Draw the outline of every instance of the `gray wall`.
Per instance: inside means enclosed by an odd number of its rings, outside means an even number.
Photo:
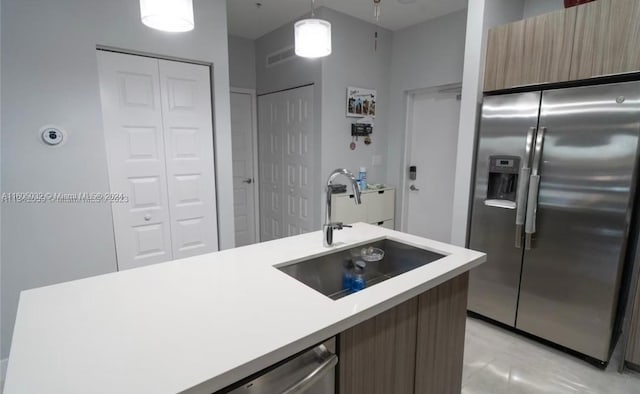
[[[404,94],[406,90],[439,85],[461,81],[464,47],[466,12],[462,11],[396,32],[379,28],[378,47],[374,52],[374,34],[377,26],[324,7],[317,9],[317,16],[328,20],[332,23],[333,43],[332,54],[326,58],[314,60],[298,58],[274,67],[266,68],[264,59],[268,54],[293,44],[293,23],[289,23],[256,40],[257,84],[258,95],[310,83],[316,83],[316,97],[321,99],[321,106],[316,105],[316,114],[321,114],[321,121],[317,129],[321,138],[321,170],[316,175],[319,184],[335,167],[345,167],[357,172],[360,166],[367,166],[369,182],[383,182],[398,186],[400,182],[404,131]],[[353,86],[376,89],[378,96],[373,142],[370,146],[364,145],[361,138],[355,151],[350,150],[350,124],[358,118],[346,118],[346,90],[347,86]],[[381,160],[381,165],[372,166],[372,158],[377,155]]]
[[[215,139],[221,248],[232,248],[234,233],[232,183],[226,7],[225,0],[195,0],[196,29],[185,34],[168,34],[149,29],[139,22],[139,2],[128,0],[4,0],[2,14],[1,72],[3,113],[11,115],[2,117],[2,192],[103,192],[109,189],[95,49],[98,44],[210,62],[214,64]],[[116,271],[116,265],[110,206],[103,204],[5,204],[2,214],[2,358],[7,357],[20,290]],[[39,141],[38,130],[45,124],[59,125],[68,132],[68,143],[55,148],[46,147]]]
[[[387,182],[400,186],[402,179],[407,176],[407,171],[403,166],[406,120],[406,97],[408,91],[461,82],[462,78],[465,44],[466,9],[394,32],[392,46],[390,120],[391,127],[389,135],[387,153],[388,159],[387,172]],[[401,228],[401,201],[403,201],[403,190],[398,190],[396,209],[396,228]]]
[[[1,213],[2,209],[2,205],[0,202],[0,299],[1,301],[2,275],[2,264],[1,260],[2,250],[1,236],[2,232],[2,228],[1,224],[2,218]],[[0,359],[0,392],[2,392],[4,384],[7,363]],[[2,156],[1,153],[2,118],[1,113],[2,115],[1,93],[0,95],[0,164]],[[2,41],[2,26],[1,19],[2,21],[1,4],[2,3],[0,0],[0,46]],[[0,52],[0,93],[2,90],[2,83],[1,85],[2,77],[2,66],[1,68],[2,61],[1,50]],[[0,349],[2,349],[3,339],[2,335],[0,335]],[[0,313],[0,332],[1,334],[2,320],[2,313]],[[2,179],[0,170],[0,172],[0,186]],[[2,307],[0,301],[0,309]]]
[[[229,58],[229,73],[230,85],[237,88],[256,89],[256,60],[255,55],[256,51],[255,42],[256,41],[236,36],[228,36]]]
[[[524,4],[524,0],[475,0],[469,2],[466,33],[460,122],[458,134],[458,146],[456,162],[456,172],[451,243],[465,247],[469,217],[472,173],[476,134],[480,105],[482,97],[482,89],[484,70],[484,60],[488,28],[522,19]]]
[[[367,167],[369,182],[386,182],[386,146],[390,132],[388,115],[390,102],[389,86],[391,67],[391,32],[379,27],[377,51],[374,51],[374,34],[377,26],[327,8],[321,8],[317,14],[331,22],[333,38],[331,55],[323,59],[322,77],[322,173],[325,177],[336,167],[345,167],[357,173],[361,166]],[[355,152],[348,149],[352,140],[350,127],[358,118],[346,118],[346,90],[348,86],[377,89],[375,125],[371,145],[366,146],[360,137]],[[377,166],[372,166],[372,158],[376,154],[383,161]]]
[[[287,47],[294,45],[294,22],[292,21],[257,39],[255,43],[256,47],[256,71],[257,79],[256,83],[258,95],[263,94],[313,83],[320,87],[321,81],[321,71],[322,59],[309,59],[296,57],[271,67],[266,67],[266,57],[271,54]]]
[[[321,172],[321,164],[322,96],[322,59],[308,59],[295,56],[284,62],[271,67],[266,67],[266,57],[270,54],[294,45],[294,20],[255,40],[256,52],[256,89],[258,95],[266,94],[310,84],[314,85],[314,137],[313,144],[316,164],[313,166],[314,192],[317,196],[322,192],[321,179],[325,176]],[[319,206],[314,212],[314,222],[319,230],[321,223],[321,211]],[[260,104],[258,99],[258,108]]]
[[[524,5],[523,18],[527,18],[537,16],[542,14],[564,9],[564,0],[525,0]]]

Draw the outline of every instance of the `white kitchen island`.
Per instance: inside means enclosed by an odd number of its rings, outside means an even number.
[[[154,393],[212,393],[373,317],[464,273],[485,261],[485,254],[367,224],[357,224],[352,228],[335,233],[335,246],[328,248],[323,247],[321,231],[106,275],[25,291],[21,294],[9,361],[5,390],[5,394],[32,393]],[[385,238],[443,254],[443,258],[335,301],[312,289],[274,267],[323,255]]]

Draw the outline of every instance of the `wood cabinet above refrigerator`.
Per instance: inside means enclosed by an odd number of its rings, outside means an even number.
[[[599,0],[594,2],[530,18],[490,29],[488,35],[484,83],[484,91],[491,91],[514,88],[520,86],[571,81],[605,75],[640,71],[640,47],[636,44],[640,36],[640,0]]]
[[[597,76],[640,71],[640,47],[638,43],[640,36],[640,0],[600,0],[577,7],[577,15],[571,64],[571,79],[576,80],[589,78]]]
[[[546,83],[566,81],[569,77],[571,54],[573,43],[573,30],[575,25],[576,9],[572,8],[568,10],[555,12],[497,27],[489,30],[485,74],[485,91],[505,89],[523,85]]]

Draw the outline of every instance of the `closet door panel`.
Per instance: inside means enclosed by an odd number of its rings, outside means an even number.
[[[260,224],[261,242],[299,234],[315,230],[315,214],[320,204],[314,186],[317,181],[314,177],[317,156],[314,145],[314,100],[314,86],[307,86],[259,96],[258,100],[259,124],[258,130],[259,150],[260,184]]]
[[[260,238],[262,242],[280,238],[284,236],[283,211],[283,144],[282,140],[283,120],[283,111],[282,107],[272,94],[260,96],[258,108],[259,112],[259,130],[258,128],[260,181],[259,193],[260,199]]]
[[[165,152],[161,107],[160,89],[157,60],[148,58],[101,51],[97,51],[105,138],[106,142],[111,193],[121,193],[128,197],[128,203],[112,203],[113,220],[119,270],[138,267],[172,259],[170,226],[166,179]]]
[[[285,174],[286,211],[284,211],[285,235],[290,236],[305,233],[315,230],[313,213],[315,208],[319,205],[318,198],[313,192],[315,154],[313,140],[313,86],[307,86],[280,93],[282,95],[279,99],[282,104],[284,120],[283,129],[284,155],[283,161]]]
[[[162,101],[162,113],[164,128],[169,206],[171,220],[172,242],[174,258],[182,258],[218,250],[218,241],[214,157],[210,71],[209,67],[173,61],[159,60],[159,70]]]

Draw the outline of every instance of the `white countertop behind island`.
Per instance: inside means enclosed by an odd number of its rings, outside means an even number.
[[[370,225],[358,223],[352,228],[333,233],[337,243],[331,248],[323,248],[321,231],[111,274],[21,292],[5,386],[5,394],[32,393],[154,393],[212,393],[318,343],[467,271],[485,261],[486,256],[482,253]],[[335,301],[319,293],[275,268],[285,263],[299,261],[385,238],[441,253],[446,257]]]

